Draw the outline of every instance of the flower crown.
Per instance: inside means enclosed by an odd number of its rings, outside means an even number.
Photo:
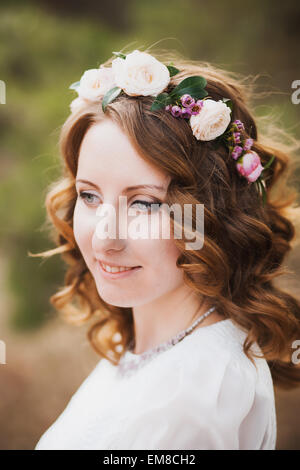
[[[165,91],[169,85],[171,77],[181,72],[173,64],[166,66],[148,53],[136,50],[126,55],[119,52],[112,52],[117,57],[112,62],[111,67],[101,66],[97,69],[86,70],[79,81],[72,84],[69,88],[75,90],[78,94],[78,98],[74,99],[70,105],[72,113],[78,110],[88,103],[102,101],[102,109],[105,114],[107,105],[122,94],[130,96],[150,96],[155,98],[150,109],[155,111],[163,108],[176,118],[182,118],[188,120],[195,138],[201,141],[211,141],[217,139],[227,146],[232,157],[236,162],[236,167],[240,175],[246,178],[249,184],[255,182],[265,204],[266,197],[264,177],[264,170],[273,163],[274,155],[263,168],[259,155],[252,148],[253,138],[246,138],[244,125],[240,120],[236,120],[231,123],[232,103],[227,97],[217,101],[210,98],[205,88],[208,81],[202,76],[191,76],[184,79],[170,92]]]

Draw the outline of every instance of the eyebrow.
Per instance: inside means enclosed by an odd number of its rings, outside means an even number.
[[[161,191],[165,191],[166,189],[165,187],[158,185],[142,184],[144,185],[138,185],[130,186],[124,189],[124,192],[139,189],[156,189]],[[78,179],[77,178],[76,183],[80,182],[88,184],[94,187],[99,190],[101,189],[95,184],[87,180],[82,179]]]

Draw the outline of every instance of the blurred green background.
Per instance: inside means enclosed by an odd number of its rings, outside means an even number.
[[[6,104],[0,105],[1,207],[0,238],[1,242],[0,257],[2,338],[5,331],[6,344],[10,334],[18,343],[37,334],[56,314],[49,303],[49,298],[63,282],[64,266],[58,256],[45,261],[27,256],[28,251],[35,253],[52,247],[44,226],[45,218],[44,201],[48,185],[59,175],[58,137],[60,128],[69,113],[69,104],[77,95],[67,87],[78,80],[86,69],[95,68],[117,51],[132,43],[132,49],[148,47],[159,41],[161,47],[176,50],[192,59],[200,59],[246,75],[261,75],[258,84],[260,90],[272,90],[275,94],[257,102],[257,112],[262,113],[271,109],[278,115],[282,123],[295,137],[300,138],[300,106],[291,103],[291,83],[300,77],[299,55],[300,33],[300,5],[298,1],[250,0],[225,2],[192,0],[120,0],[100,1],[90,0],[69,2],[61,0],[23,1],[0,1],[0,79],[6,83]],[[1,448],[30,448],[33,441],[16,438],[16,431],[0,442]],[[75,385],[87,374],[82,373],[66,389],[64,400],[76,389]],[[50,420],[48,415],[43,419],[44,426]],[[2,376],[4,367],[9,368],[9,359],[7,366],[0,365]],[[95,356],[90,356],[90,361],[95,363]],[[295,445],[300,445],[300,437]]]

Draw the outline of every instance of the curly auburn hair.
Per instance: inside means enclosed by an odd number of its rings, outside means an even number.
[[[58,247],[32,256],[48,257],[60,253],[68,266],[63,287],[51,297],[50,301],[66,320],[75,324],[82,324],[92,318],[98,318],[90,327],[87,334],[91,344],[101,357],[106,357],[112,364],[117,364],[122,354],[114,351],[113,334],[121,332],[123,352],[134,336],[132,309],[109,305],[100,298],[93,278],[86,265],[73,234],[73,214],[77,196],[75,182],[80,146],[86,132],[94,124],[110,118],[125,132],[141,156],[172,177],[165,203],[204,204],[205,240],[201,250],[186,250],[182,238],[174,240],[181,252],[175,264],[184,272],[184,280],[200,297],[210,301],[219,313],[232,320],[248,333],[243,346],[245,354],[253,362],[254,353],[249,348],[256,341],[270,367],[274,385],[287,389],[300,385],[300,369],[291,360],[292,342],[300,338],[300,303],[296,298],[274,285],[274,279],[288,272],[282,264],[286,255],[292,247],[291,242],[295,236],[295,228],[291,214],[300,210],[295,203],[298,192],[287,183],[293,166],[292,157],[296,147],[285,131],[271,121],[269,126],[260,135],[249,103],[254,94],[253,83],[249,84],[246,79],[205,62],[186,60],[177,54],[162,51],[155,56],[165,63],[173,62],[181,72],[171,78],[167,92],[188,76],[199,75],[206,77],[208,94],[215,100],[229,98],[233,104],[232,120],[239,119],[244,123],[247,136],[254,139],[253,149],[258,153],[264,166],[273,154],[275,158],[268,171],[266,182],[267,199],[265,207],[255,186],[239,175],[235,167],[235,162],[224,145],[216,146],[213,141],[201,142],[194,138],[189,123],[183,119],[176,119],[164,110],[150,111],[153,97],[133,97],[121,95],[108,106],[104,117],[100,100],[70,114],[61,129],[60,149],[63,160],[62,177],[50,187],[46,199],[46,207],[51,230],[51,238]],[[102,65],[111,65],[112,58]],[[284,137],[283,142],[278,138],[279,134]]]

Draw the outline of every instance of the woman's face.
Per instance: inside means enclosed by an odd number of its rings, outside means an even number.
[[[143,217],[142,230],[156,217],[155,212],[151,215],[151,204],[164,202],[170,178],[144,160],[133,147],[129,139],[115,123],[108,119],[93,125],[84,136],[80,150],[76,180],[77,199],[74,214],[73,226],[75,239],[86,263],[95,281],[100,297],[109,304],[122,307],[132,307],[146,304],[170,292],[183,284],[183,273],[175,264],[180,253],[175,244],[169,231],[169,238],[161,237],[155,239],[147,229],[147,238],[134,238],[128,228],[139,217]],[[105,208],[104,204],[114,209],[116,214],[116,236],[109,238],[100,238],[97,227],[101,218],[99,212]],[[120,274],[106,273],[101,266],[100,259],[106,263],[122,267],[140,267]],[[127,228],[123,219],[118,223],[120,208],[119,196],[128,196],[124,211],[127,216]],[[155,185],[162,188],[137,188],[127,189],[139,185]],[[112,221],[113,211],[110,216],[106,211],[105,216],[106,221]],[[136,215],[128,214],[128,208],[135,209]],[[126,235],[120,235],[121,228]]]

